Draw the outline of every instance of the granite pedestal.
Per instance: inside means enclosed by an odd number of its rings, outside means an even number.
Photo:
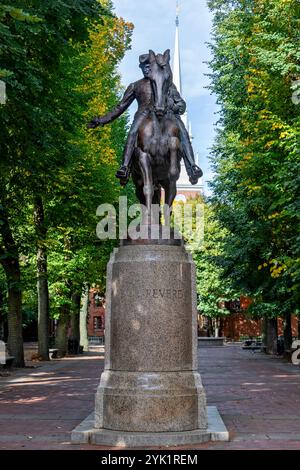
[[[73,443],[88,441],[92,443],[114,445],[118,442],[123,442],[127,445],[148,446],[150,441],[162,445],[178,445],[182,443],[202,442],[210,439],[214,430],[208,427],[206,399],[200,376],[197,370],[197,324],[195,268],[191,257],[178,240],[172,244],[147,244],[131,243],[115,249],[108,264],[107,275],[105,365],[96,396],[94,418],[90,417],[72,432]],[[223,429],[219,436],[222,441],[228,434],[216,410],[214,422],[218,421],[218,429]]]

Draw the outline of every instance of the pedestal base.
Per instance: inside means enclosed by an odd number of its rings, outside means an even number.
[[[95,411],[95,428],[134,433],[185,432],[206,429],[207,425],[205,394],[198,371],[197,356],[197,307],[195,267],[191,257],[182,246],[170,245],[139,245],[131,244],[115,250],[108,263],[106,297],[107,301],[105,322],[106,332],[105,370],[102,374],[96,396]]]
[[[191,431],[197,429],[205,430],[207,426],[206,405],[206,398],[199,373],[195,371],[169,372],[138,372],[114,371],[106,370],[102,374],[95,401],[95,428],[102,429],[110,429],[115,431],[134,432],[168,432]]]
[[[73,444],[81,444],[85,443],[108,446],[127,447],[175,446],[197,444],[212,441],[229,441],[229,434],[221,417],[216,407],[212,406],[207,407],[208,426],[206,430],[197,430],[181,432],[134,432],[114,431],[106,429],[98,429],[94,428],[94,412],[90,415],[72,431],[71,440]]]
[[[153,244],[151,239],[149,244],[130,242],[113,251],[107,268],[105,369],[102,374],[95,401],[95,413],[73,431],[72,442],[127,447],[160,446],[174,446],[205,442],[212,440],[228,440],[228,433],[215,407],[206,408],[206,397],[198,370],[197,351],[197,301],[195,267],[193,260],[182,244]]]

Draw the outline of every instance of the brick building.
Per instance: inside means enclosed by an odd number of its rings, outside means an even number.
[[[255,338],[262,335],[262,321],[259,319],[253,319],[248,315],[244,313],[233,313],[221,319],[223,323],[222,328],[222,335],[228,339],[237,341],[243,336],[247,336]],[[295,338],[298,334],[298,319],[295,315],[292,318],[292,334]],[[279,336],[283,335],[283,320],[280,318],[278,318],[278,334]]]
[[[90,338],[94,338],[96,337],[103,338],[105,333],[105,299],[104,294],[97,289],[94,288],[90,290],[89,297],[88,325],[87,323],[88,337]]]
[[[237,306],[230,306],[232,313],[225,316],[221,319],[219,326],[219,335],[233,341],[237,341],[244,336],[253,337],[262,336],[262,321],[259,319],[251,318],[246,312],[246,310],[249,305],[249,300],[245,298],[241,298],[239,305],[239,310]],[[103,340],[105,333],[105,301],[104,294],[95,288],[90,290],[89,297],[88,330],[88,336],[90,339],[94,339],[98,338]],[[298,318],[294,315],[292,318],[292,333],[295,338],[298,334]],[[283,335],[283,320],[279,318],[278,321],[278,335]],[[202,318],[200,321],[201,327],[199,333],[202,336],[207,336],[207,331],[202,329],[203,324],[203,317],[199,317]],[[234,312],[234,308],[240,311]]]
[[[227,310],[227,314],[217,319],[211,319],[200,314],[198,316],[198,336],[213,336],[217,326],[219,335],[227,338],[228,340],[237,341],[246,336],[255,338],[262,335],[262,320],[251,316],[247,311],[247,310],[251,303],[251,299],[247,297],[241,296],[240,300],[224,302],[218,306]],[[292,335],[297,338],[298,335],[299,321],[297,316],[292,316],[291,327],[292,325]],[[283,319],[279,317],[277,321],[278,327],[278,335],[283,336]]]

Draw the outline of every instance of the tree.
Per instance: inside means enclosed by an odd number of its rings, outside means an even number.
[[[298,31],[300,18],[299,2],[292,0],[284,1],[245,0],[239,1],[220,0],[208,2],[214,14],[214,39],[211,48],[213,55],[212,62],[211,88],[217,95],[221,110],[218,135],[212,157],[216,177],[212,185],[214,193],[213,200],[221,226],[227,229],[228,234],[225,238],[223,267],[224,273],[232,281],[232,285],[253,298],[252,312],[271,318],[281,315],[286,319],[286,348],[291,344],[290,323],[290,314],[297,312],[299,301],[299,280],[298,276],[299,250],[299,201],[299,133],[300,129],[299,108],[292,101],[292,83],[300,76]]]
[[[8,94],[8,103],[0,108],[0,116],[4,125],[0,129],[1,173],[0,200],[1,206],[0,228],[1,236],[0,261],[6,272],[8,292],[9,347],[11,354],[15,356],[15,364],[20,366],[24,365],[22,349],[22,292],[20,258],[23,250],[30,252],[29,238],[35,241],[37,253],[37,265],[38,275],[40,334],[39,348],[42,356],[46,359],[48,355],[47,340],[48,331],[47,327],[48,303],[47,268],[48,230],[51,218],[48,214],[48,208],[53,206],[53,188],[58,188],[64,168],[70,168],[71,162],[76,163],[74,155],[83,149],[73,142],[78,136],[79,120],[83,118],[78,112],[83,108],[78,105],[79,92],[74,89],[74,79],[70,90],[65,86],[70,83],[65,81],[67,74],[78,73],[78,63],[74,67],[70,65],[78,53],[78,43],[86,45],[88,38],[88,30],[95,21],[101,21],[103,14],[111,15],[106,8],[110,6],[109,2],[91,0],[43,2],[36,0],[28,5],[29,14],[20,8],[22,1],[15,1],[0,7],[0,34],[4,44],[1,57],[1,76],[6,82]],[[35,235],[30,231],[29,237],[21,228],[35,226]],[[34,226],[27,210],[35,211]],[[22,215],[15,216],[20,211]]]
[[[198,311],[204,316],[215,321],[224,316],[230,313],[227,309],[223,307],[225,301],[231,300],[236,294],[232,289],[228,280],[222,278],[222,270],[218,263],[218,259],[223,256],[223,246],[227,231],[221,227],[217,219],[213,205],[205,198],[200,196],[196,198],[188,199],[186,204],[190,205],[192,210],[192,230],[188,227],[183,227],[183,235],[196,266],[196,277],[198,300]],[[196,226],[196,207],[201,208],[202,220]],[[184,209],[184,203],[181,208]]]
[[[11,121],[10,114],[11,103],[13,100],[9,94],[8,104],[0,107],[0,116],[2,124],[0,132],[0,153],[1,157],[0,164],[1,179],[0,186],[0,261],[6,275],[6,279],[8,295],[8,325],[9,329],[8,344],[8,350],[15,358],[15,365],[24,366],[24,360],[22,338],[22,312],[21,308],[22,298],[21,277],[19,255],[19,249],[15,240],[9,215],[9,198],[6,188],[11,186],[10,162],[18,155],[16,142],[21,133],[20,129],[14,134],[14,127],[10,128]],[[21,35],[35,33],[41,20],[36,15],[25,12],[15,4],[2,4],[0,8],[0,40],[2,45],[1,58],[0,78],[8,85],[21,92],[21,85],[16,78],[15,67],[16,63],[24,62],[25,48],[20,39]],[[14,121],[18,121],[18,115],[14,115]],[[29,69],[27,78],[31,74]]]
[[[55,192],[55,197],[51,196],[51,206],[49,210],[52,219],[57,221],[49,237],[55,239],[49,259],[50,269],[50,287],[52,302],[52,313],[59,319],[58,328],[63,328],[63,333],[58,335],[57,346],[62,356],[66,352],[65,333],[70,317],[70,308],[72,304],[72,297],[79,297],[86,283],[90,285],[97,284],[104,288],[105,282],[106,265],[115,242],[96,243],[95,229],[97,224],[96,208],[103,203],[117,204],[121,189],[116,180],[115,174],[125,142],[127,127],[127,117],[125,116],[109,128],[92,132],[87,130],[85,125],[91,115],[101,114],[104,110],[114,107],[120,98],[121,91],[120,78],[116,70],[118,64],[130,44],[132,25],[117,17],[106,17],[102,23],[91,27],[88,46],[78,49],[77,59],[73,61],[69,81],[76,76],[73,86],[77,93],[79,115],[85,119],[84,126],[79,125],[72,141],[74,147],[71,162],[61,171],[57,178]],[[76,314],[73,309],[72,318],[79,321],[80,303],[76,302]],[[130,188],[124,191],[131,197],[132,192]]]

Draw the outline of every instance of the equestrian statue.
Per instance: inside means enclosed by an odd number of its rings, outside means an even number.
[[[135,115],[127,140],[123,156],[122,164],[116,175],[122,185],[126,185],[131,173],[136,189],[136,194],[141,204],[146,206],[148,214],[151,214],[151,204],[160,204],[162,188],[165,193],[165,203],[171,208],[176,195],[176,183],[180,175],[180,162],[183,157],[190,183],[197,184],[198,180],[202,175],[202,171],[196,164],[193,150],[187,130],[180,116],[185,113],[186,105],[173,82],[173,77],[170,65],[170,49],[161,54],[156,54],[151,50],[139,58],[140,65],[144,78],[130,85],[125,92],[123,98],[116,108],[102,117],[96,117],[89,123],[88,128],[94,128],[108,124],[125,112],[136,98],[138,105],[138,109]]]

